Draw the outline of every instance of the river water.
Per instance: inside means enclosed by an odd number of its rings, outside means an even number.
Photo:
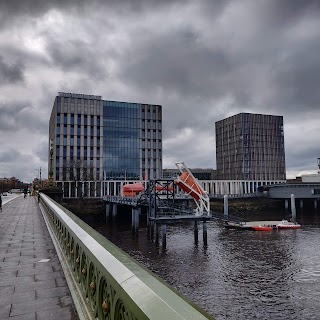
[[[199,244],[195,245],[193,239],[193,225],[187,223],[167,226],[167,249],[164,251],[153,242],[147,239],[146,228],[140,228],[138,238],[133,236],[129,224],[112,224],[89,222],[90,225],[151,270],[160,276],[186,296],[214,316],[217,320],[234,319],[240,320],[257,319],[294,319],[301,320],[320,319],[320,213],[297,213],[297,220],[304,226],[297,230],[277,230],[266,232],[228,230],[216,222],[208,222],[208,247],[203,247],[201,227],[199,224]],[[278,221],[283,217],[278,215]]]

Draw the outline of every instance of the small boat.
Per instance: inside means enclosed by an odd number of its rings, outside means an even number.
[[[229,221],[225,222],[225,228],[230,229],[237,229],[246,230],[250,230],[252,229],[251,226],[246,224],[246,222],[234,222]]]
[[[301,225],[296,223],[290,222],[286,220],[282,220],[277,226],[278,229],[297,229],[301,228]]]
[[[144,191],[144,187],[142,183],[138,182],[137,183],[127,184],[123,185],[122,188],[122,196],[134,197],[138,195],[137,194],[143,191]]]
[[[271,226],[265,226],[259,225],[257,226],[251,226],[252,229],[256,231],[269,231],[273,230],[273,227]]]

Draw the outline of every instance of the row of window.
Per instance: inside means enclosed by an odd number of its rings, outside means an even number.
[[[90,136],[100,136],[100,127],[96,127],[90,126],[85,125],[83,126],[79,125],[73,126],[75,125],[63,125],[63,134],[66,135],[76,135],[74,134],[80,135],[84,135],[87,136],[89,132],[90,134]],[[59,124],[56,127],[56,134],[60,134],[61,132],[61,128]],[[76,129],[76,133],[75,134],[75,129]]]
[[[100,145],[100,137],[95,137],[80,136],[56,135],[56,145],[62,145],[66,146],[68,145],[73,146],[77,145],[78,146],[86,147],[90,145],[91,146],[95,146],[99,147]],[[83,139],[83,143],[80,141]]]
[[[70,104],[70,106],[67,104],[62,104],[58,102],[57,107],[57,112],[68,113],[73,113],[89,115],[96,115],[94,114],[100,115],[100,107],[99,105],[93,106],[95,105],[89,105],[89,106],[85,104],[84,105],[78,104],[79,105]]]
[[[75,115],[76,114],[57,113],[57,117],[56,121],[57,125],[61,124],[61,123],[65,124],[69,124],[73,125],[75,124],[75,120],[76,118],[77,122],[76,124],[81,125],[92,125],[100,126],[100,116],[95,116],[91,115],[89,118],[87,115],[83,115],[79,114]]]

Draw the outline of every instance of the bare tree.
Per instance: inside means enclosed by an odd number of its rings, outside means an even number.
[[[74,189],[75,187],[77,197],[81,197],[83,196],[82,191],[82,184],[86,181],[94,180],[94,170],[93,166],[89,164],[87,160],[85,160],[82,158],[72,158],[74,159],[69,159],[65,160],[63,167],[60,168],[60,172],[62,175],[64,181],[68,180],[70,181],[74,181]]]

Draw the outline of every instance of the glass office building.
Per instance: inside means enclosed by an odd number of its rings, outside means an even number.
[[[286,180],[285,158],[284,139],[283,117],[279,116],[247,113],[241,113],[219,121],[215,122],[216,140],[216,158],[218,179],[229,180]]]
[[[145,178],[162,178],[162,107],[157,105],[103,100],[101,96],[68,93],[60,92],[55,99],[49,123],[49,137],[53,142],[53,173],[56,181],[95,181],[118,180],[141,180]]]

